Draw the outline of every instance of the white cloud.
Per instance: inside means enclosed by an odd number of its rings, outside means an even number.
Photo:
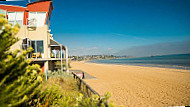
[[[141,40],[147,40],[147,39],[135,36],[122,34],[118,33],[113,33],[113,35],[125,37],[136,39]]]
[[[115,53],[115,49],[114,51],[113,48],[106,48],[104,49],[99,47],[93,46],[95,47],[86,48],[82,47],[75,49],[70,50],[69,53],[71,55],[81,56],[84,55],[110,55],[114,53]]]
[[[114,50],[112,48],[108,48],[109,51]]]
[[[97,49],[99,48],[97,47],[92,47],[92,49],[96,50]]]

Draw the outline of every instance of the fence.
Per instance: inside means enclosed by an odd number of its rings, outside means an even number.
[[[91,97],[93,95],[98,95],[99,97],[100,104],[101,102],[102,104],[102,99],[101,95],[94,90],[84,81],[78,76],[77,77],[76,73],[72,72],[74,79],[77,80],[77,84],[80,91],[81,90],[85,96]],[[105,104],[105,107],[108,107],[107,101]]]

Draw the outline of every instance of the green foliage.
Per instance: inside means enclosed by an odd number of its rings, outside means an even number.
[[[17,23],[14,27],[7,23],[9,22],[5,19],[3,15],[0,15],[0,64],[0,105],[3,106],[17,106],[22,104],[33,96],[36,92],[37,88],[40,83],[41,79],[42,80],[40,75],[38,75],[38,72],[40,72],[40,68],[39,65],[29,65],[30,61],[26,60],[26,55],[33,50],[30,47],[28,50],[24,51],[17,50],[13,51],[10,51],[10,47],[19,40],[15,36],[19,30],[19,26]]]
[[[61,71],[59,68],[57,71],[51,72],[48,73],[48,77],[59,77],[70,78],[71,76],[67,74],[68,73]]]
[[[99,97],[98,95],[94,95],[91,97],[87,97],[82,94],[77,88],[77,84],[75,80],[72,78],[54,77],[50,77],[47,82],[44,82],[42,86],[43,86],[40,93],[38,95],[35,100],[36,101],[38,105],[32,105],[35,106],[45,106],[62,107],[105,107],[105,101],[106,103],[110,96],[110,93],[105,94],[100,103]],[[107,104],[111,107],[114,107],[113,103],[111,103]],[[29,103],[33,102],[35,101],[32,101]]]
[[[61,69],[61,61],[56,61],[55,64],[55,68],[59,69],[57,70]],[[62,65],[63,69],[66,70],[66,60],[63,60]],[[68,67],[71,68],[70,63],[68,63]]]

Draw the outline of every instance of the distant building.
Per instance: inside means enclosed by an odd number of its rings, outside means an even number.
[[[39,1],[33,2],[26,4],[26,7],[9,5],[4,5],[0,4],[0,13],[4,14],[8,19],[8,22],[14,25],[17,23],[21,26],[20,30],[16,36],[20,39],[20,40],[11,47],[11,50],[18,49],[27,49],[30,45],[34,50],[33,52],[29,54],[27,58],[31,59],[34,63],[36,63],[40,65],[42,69],[42,71],[47,70],[54,70],[54,63],[59,60],[62,64],[62,60],[65,59],[67,64],[66,65],[66,69],[68,72],[68,51],[66,46],[62,45],[54,40],[53,39],[53,34],[50,34],[51,30],[49,30],[51,16],[53,8],[53,5],[51,0],[43,0]],[[61,65],[61,69],[63,70],[63,68]]]

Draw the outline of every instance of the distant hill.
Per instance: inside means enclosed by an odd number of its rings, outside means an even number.
[[[137,46],[130,48],[122,50],[115,54],[119,55],[136,56],[153,56],[160,55],[177,54],[183,54],[190,53],[190,40],[186,41],[180,42],[174,42],[162,43],[150,45],[141,46]]]

